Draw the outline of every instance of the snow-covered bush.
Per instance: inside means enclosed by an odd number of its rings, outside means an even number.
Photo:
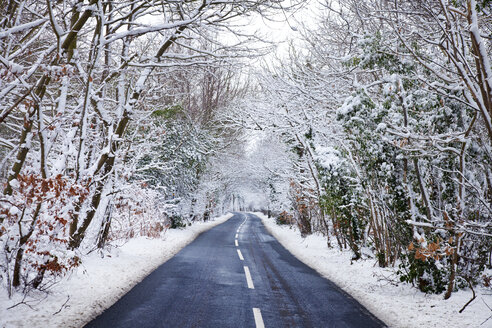
[[[73,214],[76,210],[77,203],[84,201],[88,194],[87,185],[77,184],[61,175],[51,178],[43,178],[34,174],[19,175],[17,179],[10,181],[12,189],[12,194],[0,198],[0,247],[3,251],[0,260],[0,280],[2,286],[8,289],[9,295],[13,292],[12,287],[34,288],[45,289],[57,279],[80,264],[80,254],[69,249],[70,227]]]

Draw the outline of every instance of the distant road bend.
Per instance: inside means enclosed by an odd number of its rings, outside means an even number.
[[[231,327],[269,327],[355,327],[359,328],[382,327],[386,326],[355,300],[316,272],[295,258],[266,231],[260,219],[252,214],[236,213],[232,218],[204,233],[175,256],[158,268],[111,307],[85,327],[208,327],[212,328]]]

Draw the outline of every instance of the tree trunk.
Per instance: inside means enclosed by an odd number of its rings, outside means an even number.
[[[460,237],[456,235],[455,236],[455,243],[456,247],[454,250],[451,261],[451,271],[448,285],[447,290],[444,297],[445,300],[450,298],[454,288],[454,286],[456,275],[456,267],[459,259],[458,252],[460,244]]]

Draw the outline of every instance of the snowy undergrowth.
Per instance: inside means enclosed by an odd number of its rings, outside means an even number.
[[[419,328],[437,328],[492,327],[492,313],[486,304],[492,308],[492,289],[476,288],[477,298],[461,313],[457,313],[472,296],[471,290],[461,290],[453,294],[450,299],[444,300],[443,295],[425,294],[408,284],[399,282],[392,268],[382,268],[378,267],[375,260],[362,260],[351,263],[352,252],[346,251],[341,252],[336,248],[328,249],[325,237],[320,235],[311,235],[303,239],[296,228],[287,226],[280,226],[276,224],[274,218],[270,219],[260,213],[253,213],[261,218],[268,231],[287,249],[295,256],[346,291],[356,299],[390,327]]]
[[[114,249],[110,252],[106,252],[103,258],[100,253],[94,252],[83,258],[83,264],[67,278],[55,285],[50,291],[50,295],[40,300],[30,299],[24,300],[30,305],[20,304],[10,309],[8,308],[22,301],[21,295],[9,300],[5,291],[1,290],[0,299],[0,326],[5,328],[16,327],[81,327],[113,304],[139,282],[159,266],[173,256],[197,237],[201,233],[227,220],[234,215],[230,213],[217,218],[212,221],[196,223],[185,229],[175,229],[167,231],[163,239],[151,239],[144,237],[140,237],[132,239],[121,247]]]

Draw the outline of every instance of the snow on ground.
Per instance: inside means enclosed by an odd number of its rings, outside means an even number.
[[[0,327],[81,327],[113,304],[133,287],[161,264],[169,259],[197,237],[201,233],[229,219],[234,215],[230,213],[205,223],[196,223],[182,230],[178,229],[168,230],[162,239],[149,239],[144,237],[134,238],[122,246],[106,253],[103,259],[100,253],[94,252],[83,258],[83,265],[76,270],[70,277],[64,279],[53,287],[49,296],[41,301],[28,300],[31,307],[21,304],[9,310],[7,308],[21,301],[20,295],[9,300],[5,291],[0,291]]]
[[[462,290],[452,295],[450,299],[444,300],[442,295],[427,295],[421,292],[407,284],[399,282],[392,269],[378,267],[374,260],[357,261],[350,265],[352,254],[348,251],[341,252],[336,248],[328,248],[325,237],[318,235],[311,235],[304,239],[296,229],[292,227],[276,225],[274,218],[270,219],[260,213],[253,213],[261,218],[268,231],[287,249],[299,259],[336,284],[351,295],[378,317],[391,327],[417,328],[430,328],[435,327],[458,328],[473,327],[488,328],[492,327],[492,312],[486,304],[492,308],[492,289],[476,288],[477,297],[461,314],[457,313],[472,296],[471,290]]]

